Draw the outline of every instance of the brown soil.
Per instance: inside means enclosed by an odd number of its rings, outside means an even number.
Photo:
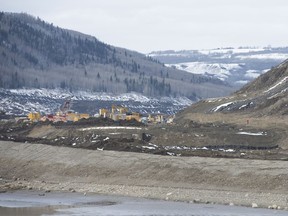
[[[146,126],[137,122],[129,121],[115,122],[108,119],[93,119],[81,121],[74,123],[60,123],[52,124],[47,122],[34,124],[24,123],[19,124],[11,123],[0,124],[0,139],[20,142],[39,143],[57,146],[65,146],[75,148],[82,148],[96,150],[108,150],[149,153],[153,154],[181,156],[225,157],[234,158],[260,159],[279,160],[288,160],[288,147],[287,143],[288,131],[287,122],[283,119],[252,118],[247,116],[223,114],[208,114],[191,113],[183,115],[186,117],[176,119],[177,124],[171,125],[154,125]]]

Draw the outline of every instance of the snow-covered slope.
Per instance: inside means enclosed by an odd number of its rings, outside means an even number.
[[[225,48],[201,50],[168,51],[163,51],[153,52],[148,55],[161,61],[170,67],[174,67],[192,73],[199,74],[203,74],[211,77],[215,77],[227,82],[231,85],[239,88],[266,72],[274,66],[277,65],[286,59],[288,59],[288,47],[272,48],[273,47],[257,48],[253,48],[247,47],[243,48]]]
[[[232,64],[218,63],[214,63],[194,62],[186,62],[188,63],[172,64],[166,64],[167,66],[172,67],[176,67],[177,69],[184,70],[191,73],[200,74],[216,77],[222,80],[223,81],[227,80],[231,74],[231,72],[241,69],[241,65],[233,63]]]
[[[192,104],[194,102],[185,97],[180,97],[174,98],[170,97],[154,98],[144,96],[138,93],[130,93],[115,95],[107,93],[78,91],[79,92],[71,92],[60,89],[0,89],[0,111],[4,111],[6,114],[21,115],[26,115],[30,112],[53,113],[59,110],[60,106],[68,99],[71,99],[72,103],[72,109],[77,112],[88,113],[92,115],[98,113],[100,108],[111,108],[111,104],[121,105],[127,107],[130,111],[144,113],[157,113],[174,114],[180,110]]]

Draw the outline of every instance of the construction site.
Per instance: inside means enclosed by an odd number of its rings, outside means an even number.
[[[135,121],[140,122],[146,124],[172,124],[175,116],[171,116],[162,114],[143,114],[136,112],[129,112],[129,108],[119,105],[112,105],[110,109],[106,108],[100,108],[98,113],[91,115],[87,113],[78,113],[71,109],[72,107],[72,103],[70,99],[67,99],[60,107],[58,111],[54,114],[42,114],[42,116],[40,112],[33,112],[29,113],[27,117],[17,118],[16,122],[17,121],[24,121],[37,122],[41,121],[60,122],[76,122],[82,119],[89,119],[90,117],[103,118],[108,118],[114,121],[124,120],[127,121]]]

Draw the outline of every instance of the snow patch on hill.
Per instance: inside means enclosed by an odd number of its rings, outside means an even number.
[[[286,59],[288,59],[288,47],[266,47],[262,48],[256,47],[242,47],[238,48],[223,48],[199,50],[186,50],[176,51],[170,50],[153,52],[148,55],[166,64],[167,66],[172,67],[192,73],[204,75],[219,79],[228,83],[232,86],[239,88],[258,77],[260,75],[266,72],[276,65],[278,65]]]
[[[268,89],[269,90],[265,91],[266,92],[264,93],[269,92],[274,89],[281,85],[286,83],[287,81],[288,83],[288,76],[285,77],[273,86]]]
[[[83,91],[71,92],[61,89],[0,89],[0,106],[2,111],[6,112],[6,114],[26,115],[30,112],[52,113],[58,111],[61,105],[66,100],[72,100],[72,109],[76,109],[77,112],[86,112],[92,114],[98,113],[99,108],[111,108],[112,103],[128,107],[132,111],[143,113],[159,113],[174,114],[195,102],[185,97],[165,97],[157,98],[147,97],[141,94],[132,92],[130,93],[114,95],[114,94],[98,92],[89,92]]]
[[[222,80],[226,80],[231,74],[231,71],[236,70],[241,68],[241,65],[237,64],[224,64],[214,63],[194,62],[185,62],[187,63],[173,64],[166,64],[166,66],[171,67],[176,67],[177,69],[184,70],[191,73],[197,74],[201,74],[210,76],[214,76]]]
[[[259,75],[259,71],[255,70],[247,70],[244,76],[248,78],[252,78],[253,79],[257,78],[260,74]]]
[[[155,99],[153,98],[149,98],[143,95],[136,93],[128,93],[116,95],[108,93],[98,92],[77,91],[71,92],[66,90],[60,89],[46,89],[42,88],[40,89],[14,89],[6,90],[4,91],[10,92],[15,95],[21,95],[23,96],[28,95],[36,97],[41,97],[57,99],[63,99],[70,98],[73,100],[88,100],[117,101],[129,101],[129,100],[145,102],[150,101]]]
[[[199,50],[200,53],[208,55],[211,54],[242,54],[246,53],[257,52],[263,51],[266,49],[262,48],[220,48],[216,49],[213,49]]]
[[[235,58],[244,59],[265,59],[263,60],[268,59],[275,59],[284,60],[288,58],[288,54],[280,53],[271,53],[267,54],[263,54],[247,55],[240,55]]]
[[[217,112],[218,111],[229,106],[235,102],[227,102],[229,103],[222,104],[212,109],[213,112]]]

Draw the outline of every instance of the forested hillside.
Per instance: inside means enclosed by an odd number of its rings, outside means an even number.
[[[94,37],[77,32],[60,28],[35,17],[25,14],[6,13],[2,12],[0,15],[0,88],[58,88],[69,89],[70,91],[83,90],[98,92],[122,93],[134,91],[150,96],[186,96],[192,99],[228,95],[233,89],[220,80],[190,73],[166,67],[158,61],[139,53],[116,47],[106,44],[98,40]]]

